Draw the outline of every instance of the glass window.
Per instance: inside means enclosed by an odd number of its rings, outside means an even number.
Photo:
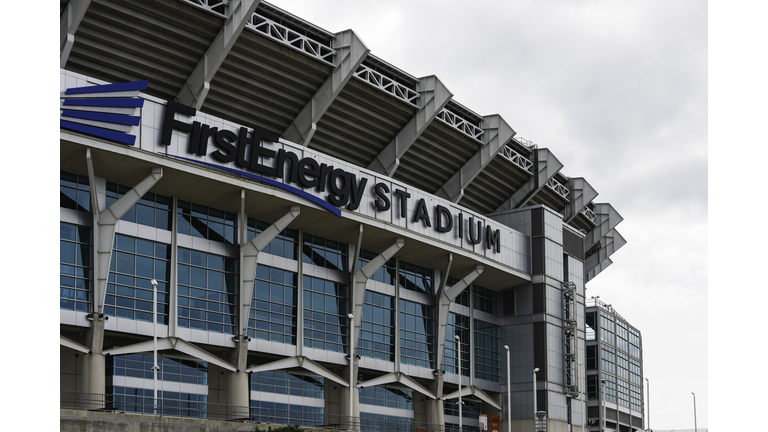
[[[602,375],[606,381],[605,388],[605,401],[616,403],[617,401],[617,394],[616,377],[609,375]]]
[[[469,317],[449,312],[446,334],[443,370],[447,373],[456,374],[460,367],[462,376],[469,376],[470,359],[469,352]],[[461,340],[461,359],[459,363],[458,355],[458,343],[454,337],[458,334]]]
[[[148,192],[121,217],[121,220],[132,222],[148,226],[166,230],[171,230],[171,222],[173,198],[149,192]],[[106,187],[106,205],[108,207],[131,190],[128,186],[121,185],[111,182],[107,182]]]
[[[597,363],[597,345],[591,345],[586,347],[586,355],[587,359],[586,368],[589,370],[593,370],[597,369],[598,364]]]
[[[308,276],[304,276],[303,281],[304,309],[304,346],[312,348],[337,352],[347,353],[349,344],[348,335],[349,328],[348,307],[349,289],[348,285]]]
[[[303,235],[303,262],[321,267],[344,272],[348,272],[348,245],[343,243],[313,235],[305,233]]]
[[[614,349],[603,345],[601,352],[601,370],[612,374],[616,374],[616,355]]]
[[[297,273],[287,271],[258,264],[251,303],[250,317],[248,323],[248,337],[296,345],[297,299]]]
[[[266,371],[252,373],[250,379],[250,389],[253,391],[282,394],[286,394],[299,397],[308,397],[324,399],[324,378],[320,376],[303,374],[296,374],[283,371]]]
[[[290,404],[280,403],[268,401],[254,400],[250,400],[250,420],[254,422],[260,422],[266,424],[297,425],[307,427],[312,427],[327,423],[327,418],[324,414],[324,408],[320,407]]]
[[[185,201],[179,200],[177,204],[177,229],[179,233],[223,243],[232,244],[236,244],[236,237],[237,215],[233,213],[192,203]]]
[[[498,293],[478,286],[473,284],[473,305],[474,309],[491,314],[495,316],[499,316],[499,304]]]
[[[587,394],[588,400],[595,400],[599,399],[598,379],[598,375],[587,375]]]
[[[183,248],[178,248],[178,315],[178,325],[182,327],[227,334],[235,334],[236,324],[236,295],[237,291],[236,280],[237,271],[235,259]]]
[[[360,333],[358,352],[361,356],[380,359],[388,361],[394,361],[395,323],[395,301],[394,297],[370,291],[365,292],[364,303]]]
[[[595,340],[596,336],[596,312],[586,312],[586,340],[590,341]]]
[[[606,313],[601,311],[600,316],[600,321],[601,333],[600,335],[601,341],[607,344],[615,346],[616,345],[615,336],[615,323],[612,316],[611,316]]]
[[[86,176],[60,171],[60,207],[86,212],[90,212],[91,208],[90,187],[89,178]]]
[[[165,391],[157,390],[158,399],[157,408],[154,402],[154,389],[114,386],[110,386],[105,389],[113,409],[119,412],[133,412],[147,414],[153,414],[157,409],[159,415],[167,416],[207,418],[207,395]]]
[[[401,363],[434,369],[434,328],[435,324],[433,307],[409,301],[404,299],[400,299],[399,320],[401,345],[400,352],[400,359]]]
[[[475,378],[496,382],[500,381],[500,372],[499,351],[498,326],[483,321],[475,320],[475,339],[474,344],[475,369]]]
[[[92,241],[92,232],[91,228],[62,223],[60,223],[60,309],[84,312],[89,312],[92,274],[92,251],[91,247]]]
[[[286,228],[275,237],[261,252],[279,256],[293,260],[297,260],[298,240],[298,231],[288,228]],[[258,235],[260,234],[271,225],[270,223],[248,217],[247,222],[247,241],[249,242]]]
[[[400,409],[413,410],[413,390],[386,386],[366,386],[359,389],[359,403]]]
[[[399,262],[399,285],[404,288],[413,291],[424,293],[430,295],[434,294],[433,284],[434,278],[434,270],[404,262]]]
[[[179,382],[203,385],[207,385],[208,371],[208,363],[189,359],[180,359],[158,355],[158,362],[159,367],[158,380],[169,382]],[[158,405],[162,415],[206,418],[207,409],[207,395],[164,391],[158,390]],[[126,377],[143,378],[147,380],[153,379],[152,367],[154,363],[153,355],[137,353],[107,357],[106,372],[107,377]],[[152,382],[148,380],[150,388],[140,388],[113,386],[107,388],[107,394],[111,396],[117,410],[123,410],[128,412],[153,413],[154,406]]]
[[[153,287],[150,280],[156,279],[158,283],[157,288],[157,323],[162,324],[168,324],[168,313],[170,274],[170,245],[116,234],[115,238],[105,301],[104,313],[109,316],[152,322],[153,318]]]
[[[158,355],[158,361],[160,368],[158,372],[158,380],[173,382],[182,382],[203,385],[207,385],[208,369],[207,362],[190,359],[180,359]],[[152,367],[154,363],[152,354],[135,353],[135,354],[118,355],[108,357],[106,372],[107,376],[120,376],[144,378],[149,380],[153,379]]]
[[[463,396],[462,401],[465,405],[462,408],[462,414],[463,418],[479,419],[479,413],[482,413],[482,402],[478,400],[473,400]],[[458,416],[458,398],[454,399],[445,400],[444,405],[444,414],[447,415]],[[448,429],[447,424],[445,429]],[[453,430],[459,430],[457,428]]]

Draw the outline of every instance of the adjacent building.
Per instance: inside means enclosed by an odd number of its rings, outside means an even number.
[[[579,173],[567,173],[553,151],[521,138],[500,114],[481,115],[458,102],[436,76],[416,77],[373,55],[353,30],[332,33],[262,0],[165,0],[159,1],[61,0],[60,229],[60,382],[62,406],[194,417],[356,428],[360,422],[369,430],[478,428],[480,414],[500,417],[503,430],[533,431],[534,410],[545,412],[549,431],[583,431],[588,418],[583,397],[595,373],[629,385],[628,406],[617,396],[619,422],[637,414],[634,376],[588,369],[586,378],[578,365],[590,360],[584,285],[612,263],[609,257],[626,242],[615,228],[622,218]],[[634,340],[625,325],[628,348]]]
[[[602,424],[606,430],[630,432],[644,429],[644,420],[645,416],[642,350],[642,339],[640,331],[631,325],[615,311],[611,304],[606,304],[597,297],[587,300],[586,317],[586,387],[588,403],[587,414],[590,430],[600,430]]]

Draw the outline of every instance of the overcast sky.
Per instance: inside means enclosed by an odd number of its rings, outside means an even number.
[[[650,425],[655,429],[694,429],[693,391],[696,395],[698,427],[708,425],[707,288],[708,284],[707,3],[699,0],[566,1],[498,0],[453,1],[423,0],[354,1],[350,0],[271,0],[273,4],[327,30],[336,32],[352,28],[376,56],[416,77],[436,74],[454,95],[455,100],[481,115],[500,114],[519,135],[551,150],[564,165],[562,173],[570,177],[583,177],[600,193],[595,202],[610,202],[625,220],[616,227],[628,243],[611,257],[614,264],[587,285],[587,296],[598,296],[643,333],[644,376],[650,380]]]

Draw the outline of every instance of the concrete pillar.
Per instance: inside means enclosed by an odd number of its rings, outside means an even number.
[[[250,407],[250,385],[249,374],[245,372],[247,368],[248,348],[247,336],[236,336],[239,340],[232,353],[231,362],[239,371],[227,372],[227,404],[232,406],[245,407]]]
[[[105,356],[101,354],[83,354],[81,358],[82,358],[81,388],[83,393],[90,393],[103,395],[105,392]]]
[[[91,322],[91,326],[86,333],[86,345],[91,352],[87,354],[83,354],[82,359],[82,370],[80,374],[81,382],[81,391],[85,393],[105,394],[105,377],[106,373],[105,362],[105,357],[102,353],[104,332],[104,318],[95,313],[89,315],[94,318]]]
[[[359,392],[356,386],[352,392],[353,403],[352,406],[353,408],[352,413],[349,413],[349,400],[350,392],[348,387],[340,387],[339,400],[340,405],[339,408],[339,412],[341,416],[346,416],[359,417],[360,413],[359,402]],[[344,378],[348,378],[350,373],[349,366],[345,366],[341,376]],[[355,378],[353,382],[357,381],[356,377],[357,371],[357,361],[355,361],[353,366],[354,368],[353,375]]]
[[[426,402],[426,423],[438,425],[445,425],[443,394],[444,371],[437,370],[435,380],[430,383],[429,390],[438,398],[433,400],[429,398]]]

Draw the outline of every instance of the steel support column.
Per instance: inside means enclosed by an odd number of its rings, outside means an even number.
[[[378,173],[392,177],[399,165],[399,160],[403,156],[451,99],[453,95],[435,75],[420,78],[417,88],[419,94],[420,108],[401,131],[397,134],[370,164],[367,168]]]
[[[464,190],[470,183],[496,156],[515,135],[516,133],[499,114],[484,117],[480,125],[484,131],[483,138],[485,141],[483,147],[470,158],[435,194],[439,197],[447,199],[455,203],[459,202],[463,196]]]
[[[330,105],[334,101],[370,51],[356,34],[351,29],[336,34],[332,47],[338,51],[334,60],[336,68],[294,120],[282,134],[282,138],[307,147],[314,134],[317,124]]]
[[[210,84],[218,70],[255,11],[261,0],[232,0],[228,7],[229,15],[222,28],[176,97],[176,101],[186,105],[194,107],[199,110],[202,106],[210,88]]]
[[[60,19],[60,67],[63,68],[65,67],[75,41],[75,34],[92,0],[70,0],[65,7],[65,9]]]
[[[562,169],[563,165],[547,148],[535,149],[534,171],[534,175],[500,206],[495,212],[511,210],[525,206],[536,193],[547,185],[547,182],[551,179]]]

